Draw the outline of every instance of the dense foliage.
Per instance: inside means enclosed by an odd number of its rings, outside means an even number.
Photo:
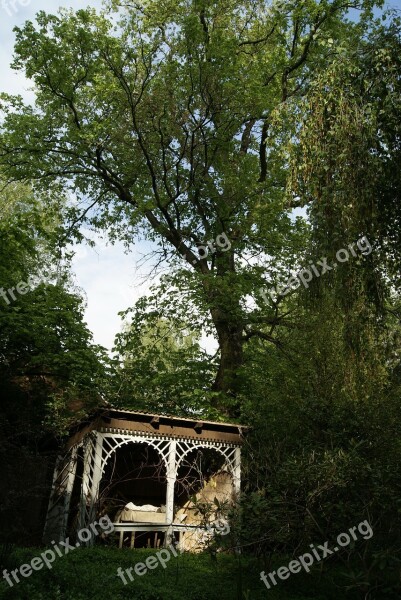
[[[81,549],[57,561],[51,572],[45,571],[37,572],[13,588],[7,588],[7,584],[0,583],[0,598],[6,600],[18,600],[28,597],[32,600],[41,600],[49,598],[60,600],[102,600],[111,598],[118,600],[134,598],[138,600],[253,600],[265,600],[267,591],[260,583],[259,572],[264,566],[263,561],[220,555],[214,561],[207,555],[195,555],[187,554],[171,559],[164,570],[160,567],[124,586],[117,574],[118,567],[129,568],[155,553],[151,550],[136,550],[133,558],[132,551],[109,548],[98,548],[89,550]],[[338,569],[318,582],[312,595],[310,588],[310,578],[305,574],[299,574],[267,593],[274,600],[338,600],[338,590],[336,586],[344,581],[342,570]],[[7,561],[7,567],[11,569],[35,557],[35,549],[14,551]],[[353,592],[341,597],[345,600],[357,600],[360,596]],[[285,563],[286,558],[277,556],[273,569]]]
[[[28,542],[40,540],[42,523],[37,521],[48,496],[49,464],[46,457],[57,451],[56,440],[64,437],[70,425],[102,402],[102,392],[107,362],[104,350],[93,345],[92,336],[83,320],[83,299],[71,284],[67,262],[61,259],[58,249],[60,214],[46,210],[48,198],[35,195],[29,186],[9,185],[0,194],[0,270],[2,293],[0,300],[0,453],[2,468],[0,523],[3,540],[24,539]]]
[[[15,186],[6,187],[0,198],[2,216],[0,227],[0,247],[1,279],[3,294],[0,301],[0,370],[3,398],[2,409],[14,423],[16,417],[25,423],[20,427],[26,430],[25,413],[30,412],[32,416],[28,420],[32,426],[34,420],[37,434],[41,435],[45,419],[49,419],[49,433],[62,424],[51,417],[58,404],[67,419],[69,401],[75,404],[70,413],[76,420],[78,411],[85,406],[84,415],[90,407],[98,406],[101,396],[101,381],[105,371],[103,350],[92,345],[92,336],[83,320],[83,299],[73,287],[68,270],[68,259],[63,259],[56,242],[61,214],[52,214],[46,210],[48,198],[35,196],[29,187]],[[33,406],[30,398],[32,393],[34,398]]]

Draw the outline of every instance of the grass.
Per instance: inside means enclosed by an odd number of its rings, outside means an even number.
[[[295,574],[269,591],[260,580],[260,572],[265,566],[254,558],[238,557],[233,555],[219,554],[214,558],[209,554],[182,554],[168,562],[165,569],[160,565],[141,576],[134,575],[134,581],[124,585],[117,573],[117,568],[127,569],[155,554],[156,550],[136,550],[97,547],[76,549],[65,556],[56,559],[51,570],[44,568],[11,587],[2,579],[0,585],[0,600],[182,600],[324,600],[353,599],[358,597],[347,595],[337,586],[342,574],[332,566],[323,575],[317,570],[310,574],[303,573]],[[4,564],[9,571],[29,562],[44,549],[15,549]],[[278,558],[268,570],[287,564],[288,558]]]

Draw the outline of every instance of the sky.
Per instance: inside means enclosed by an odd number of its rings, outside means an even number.
[[[137,299],[148,291],[152,282],[146,275],[146,267],[139,267],[138,263],[149,248],[138,243],[129,254],[125,254],[122,244],[109,245],[97,237],[95,249],[83,244],[76,248],[76,253],[73,263],[76,284],[83,290],[87,303],[85,319],[93,334],[95,343],[100,344],[108,349],[112,347],[115,334],[121,330],[121,319],[118,312],[132,306]],[[11,0],[0,0],[0,62],[1,66],[0,91],[9,93],[22,95],[25,101],[32,103],[34,96],[29,83],[21,73],[12,71],[9,66],[12,60],[15,35],[13,28],[21,25],[27,20],[33,20],[37,11],[56,12],[60,6],[76,9],[88,6],[101,9],[102,0],[89,0],[85,2],[78,0]],[[212,352],[215,348],[215,342],[205,339],[202,345]],[[386,6],[401,9],[401,0],[390,0]]]

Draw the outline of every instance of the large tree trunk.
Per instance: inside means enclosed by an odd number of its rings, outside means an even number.
[[[213,391],[218,391],[233,397],[237,396],[239,385],[239,381],[238,372],[243,363],[243,351],[242,326],[222,319],[220,315],[214,322],[216,328],[220,350],[220,362],[219,367],[213,387]]]
[[[212,390],[222,394],[216,396],[215,406],[227,415],[233,417],[238,415],[238,406],[235,400],[239,391],[239,370],[243,363],[243,326],[240,299],[233,285],[235,278],[234,252],[230,250],[226,252],[216,253],[216,269],[211,278],[204,280],[204,287],[209,303],[211,316],[215,327],[220,350],[220,363]]]

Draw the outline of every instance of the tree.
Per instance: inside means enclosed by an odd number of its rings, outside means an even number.
[[[83,320],[84,303],[77,291],[72,289],[67,261],[60,260],[56,241],[59,235],[60,214],[48,212],[43,197],[35,195],[29,186],[15,185],[0,193],[1,220],[0,225],[0,269],[1,285],[0,310],[0,357],[1,405],[3,416],[8,421],[15,435],[21,435],[27,443],[34,443],[43,436],[44,428],[51,435],[63,433],[71,422],[101,402],[102,382],[107,361],[104,350],[92,344],[92,336]]]
[[[199,332],[176,316],[172,318],[164,317],[160,309],[155,307],[152,298],[143,298],[137,302],[136,306],[124,313],[125,318],[132,313],[132,318],[126,325],[122,333],[117,335],[115,344],[116,358],[116,370],[111,383],[111,392],[109,399],[114,406],[186,416],[215,417],[210,408],[210,389],[216,369],[215,362],[199,345]]]
[[[337,252],[365,235],[371,249],[364,255],[352,256],[327,278],[315,278],[311,284],[312,295],[317,302],[330,290],[335,302],[334,306],[343,313],[346,320],[344,331],[351,362],[357,357],[362,361],[381,370],[383,366],[383,352],[379,341],[389,322],[393,328],[393,316],[399,317],[400,280],[399,276],[400,252],[399,240],[400,224],[399,200],[401,191],[399,173],[401,129],[399,125],[401,81],[400,76],[401,22],[396,16],[385,26],[377,25],[369,37],[351,52],[344,51],[325,73],[316,78],[314,89],[308,96],[297,144],[293,148],[293,168],[288,187],[290,194],[309,207],[312,245],[309,252],[311,260],[326,255],[330,264],[337,263]]]
[[[235,395],[238,387],[238,370],[243,363],[243,344],[256,335],[275,343],[274,328],[287,325],[285,311],[247,310],[245,298],[275,276],[274,263],[289,255],[299,241],[298,222],[292,223],[284,197],[288,156],[282,155],[282,137],[290,134],[291,117],[279,133],[275,127],[274,112],[284,103],[294,117],[315,73],[327,67],[336,55],[336,44],[356,44],[361,28],[345,19],[349,8],[361,8],[368,17],[373,1],[354,2],[334,1],[283,2],[270,6],[263,2],[194,0],[188,3],[172,0],[162,4],[150,1],[135,7],[112,1],[113,16],[91,10],[61,13],[58,17],[39,12],[36,27],[32,22],[17,30],[15,69],[23,69],[37,86],[36,107],[24,107],[20,99],[3,97],[6,114],[0,144],[1,161],[10,180],[34,180],[47,186],[50,181],[62,182],[87,202],[82,213],[73,210],[73,222],[86,219],[96,226],[106,227],[129,243],[140,229],[159,244],[166,257],[177,256],[199,289],[202,304],[208,309],[220,346],[220,363],[213,389]],[[269,268],[254,267],[254,256],[264,256]],[[201,247],[210,242],[213,249],[207,256]],[[228,244],[218,245],[218,239],[228,239]],[[270,326],[270,335],[259,325]]]
[[[287,296],[286,309],[298,303],[298,328],[282,335],[283,348],[271,348],[254,339],[246,349],[246,362],[254,368],[245,370],[243,417],[255,425],[249,437],[245,469],[248,493],[244,496],[237,525],[242,542],[269,554],[286,549],[290,553],[318,538],[327,540],[334,531],[345,531],[348,522],[357,522],[363,513],[375,532],[371,542],[362,549],[352,548],[347,559],[349,584],[368,597],[396,598],[399,593],[399,486],[398,467],[400,459],[400,323],[399,248],[395,242],[399,235],[399,174],[395,167],[400,157],[400,21],[396,19],[386,27],[380,27],[351,53],[346,52],[315,80],[314,88],[305,100],[306,107],[296,143],[292,143],[292,174],[287,185],[290,198],[309,206],[311,229],[307,254],[312,263],[324,255],[333,266],[339,251],[365,233],[372,244],[366,256],[353,256],[326,275],[312,279],[308,291]],[[256,520],[264,535],[253,536]],[[246,391],[252,386],[252,397]]]

